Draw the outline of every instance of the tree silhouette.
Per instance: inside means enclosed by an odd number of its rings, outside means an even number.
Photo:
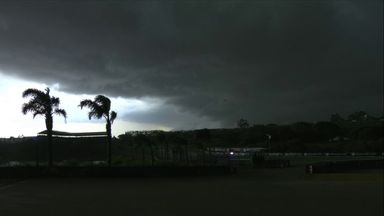
[[[23,98],[31,97],[30,101],[22,105],[22,112],[24,115],[29,112],[33,113],[33,117],[34,119],[37,115],[41,115],[45,117],[45,122],[47,131],[48,143],[48,149],[49,157],[48,164],[51,168],[53,164],[52,155],[52,138],[53,118],[53,114],[62,115],[66,120],[67,114],[65,110],[59,108],[60,103],[60,99],[56,97],[50,95],[50,89],[48,88],[45,89],[45,92],[37,89],[30,88],[25,90],[22,94]]]
[[[355,112],[349,115],[348,118],[349,121],[360,122],[364,121],[370,118],[370,117],[366,112],[362,111],[357,111],[359,112]]]
[[[111,130],[111,126],[116,118],[118,114],[114,111],[110,111],[111,102],[110,99],[105,96],[101,95],[97,95],[93,101],[88,99],[82,100],[79,105],[82,110],[83,107],[87,107],[91,110],[88,114],[90,121],[93,117],[99,119],[103,117],[105,118],[106,122],[107,142],[108,146],[107,151],[107,157],[108,167],[111,167],[111,153],[112,155],[111,148],[112,137]]]
[[[248,121],[245,119],[242,118],[238,120],[237,124],[238,128],[244,129],[245,128],[249,128],[249,126],[250,126]]]

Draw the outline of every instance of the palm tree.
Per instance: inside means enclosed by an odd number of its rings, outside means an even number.
[[[110,99],[102,95],[97,95],[93,101],[88,99],[82,100],[79,105],[82,110],[83,107],[87,107],[91,110],[88,114],[89,119],[91,120],[92,116],[100,120],[103,116],[106,120],[107,142],[108,146],[107,155],[108,167],[111,167],[111,140],[112,142],[111,126],[116,118],[118,114],[114,111],[110,111],[111,102]]]
[[[48,153],[49,157],[48,164],[51,168],[53,164],[52,155],[52,138],[53,118],[53,114],[62,115],[66,120],[67,114],[65,110],[59,108],[60,103],[60,99],[56,97],[50,95],[50,89],[48,88],[45,89],[45,92],[37,89],[30,88],[25,90],[22,94],[23,98],[31,97],[30,101],[22,105],[22,112],[24,115],[29,112],[33,113],[33,119],[38,115],[43,115],[45,118],[45,122],[47,131],[48,143]]]

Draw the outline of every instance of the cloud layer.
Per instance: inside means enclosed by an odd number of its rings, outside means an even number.
[[[185,118],[185,127],[204,127],[204,124],[191,123],[194,116],[209,125],[232,126],[237,119],[244,117],[255,123],[282,122],[322,119],[334,112],[346,113],[361,109],[377,114],[382,110],[383,77],[382,72],[382,3],[378,1],[214,1],[210,2],[194,1],[162,2],[158,1],[116,2],[109,3],[86,1],[80,3],[73,1],[35,3],[0,2],[0,69],[18,77],[49,83],[60,83],[61,90],[72,93],[103,94],[128,98],[158,98],[162,105],[149,114],[138,113],[124,116],[138,122],[173,122],[183,129],[181,121]]]

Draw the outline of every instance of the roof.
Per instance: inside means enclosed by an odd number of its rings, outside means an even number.
[[[52,132],[52,136],[59,137],[106,137],[107,135],[107,133],[105,132],[78,132],[74,133],[70,132],[57,131],[53,130]],[[46,136],[47,134],[47,130],[45,130],[40,132],[36,135],[41,136]]]

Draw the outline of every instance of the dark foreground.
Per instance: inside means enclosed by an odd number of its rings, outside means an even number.
[[[324,174],[305,176],[303,167],[294,167],[286,169],[260,170],[240,170],[237,175],[221,177],[146,178],[39,178],[27,179],[16,182],[4,179],[0,180],[0,215],[8,216],[21,215],[150,215],[173,215],[177,216],[190,215],[228,215],[232,216],[239,215],[343,215],[351,216],[358,215],[383,216],[383,176],[381,171],[353,174],[328,175]]]
[[[40,178],[47,177],[87,177],[91,178],[96,177],[119,177],[117,178],[126,177],[181,177],[204,176],[215,176],[230,175],[236,172],[235,168],[228,166],[179,166],[181,167],[173,166],[168,167],[93,167],[54,167],[50,168],[46,167],[0,167],[0,178],[27,178],[36,177]]]

